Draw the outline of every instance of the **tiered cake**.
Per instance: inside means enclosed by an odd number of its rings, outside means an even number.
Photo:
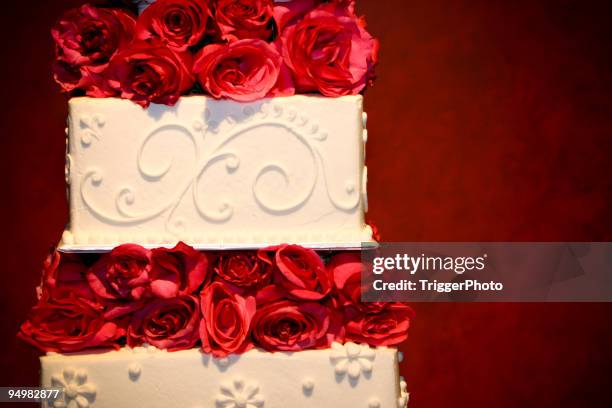
[[[399,378],[397,344],[405,340],[413,310],[405,305],[360,302],[360,249],[375,244],[372,230],[365,222],[367,172],[365,166],[366,119],[360,93],[373,78],[377,45],[355,13],[353,0],[142,0],[133,10],[87,6],[67,12],[52,31],[57,47],[55,79],[70,94],[66,175],[71,219],[58,248],[47,258],[36,304],[19,337],[43,350],[41,384],[64,390],[60,398],[46,405],[57,407],[147,408],[192,407],[246,408],[265,407],[404,408],[407,403],[406,383]]]

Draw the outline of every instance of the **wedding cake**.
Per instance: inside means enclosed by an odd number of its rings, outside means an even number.
[[[56,45],[55,80],[70,97],[67,136],[66,174],[70,219],[59,245],[46,259],[37,302],[18,336],[46,353],[41,359],[41,386],[62,389],[59,397],[43,406],[122,408],[143,407],[296,408],[309,407],[360,408],[404,408],[408,401],[405,381],[399,377],[397,345],[405,340],[413,313],[406,304],[361,302],[361,250],[376,245],[376,232],[364,221],[367,208],[365,153],[367,116],[363,111],[363,90],[373,81],[378,45],[350,0],[139,0],[123,6],[85,5],[65,13],[51,31]]]

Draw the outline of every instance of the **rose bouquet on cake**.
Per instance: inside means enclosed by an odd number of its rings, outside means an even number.
[[[202,94],[245,102],[273,96],[288,96],[297,93],[318,93],[330,97],[359,94],[374,80],[374,68],[377,62],[378,42],[366,31],[364,19],[355,14],[354,0],[297,0],[283,1],[263,0],[140,0],[141,15],[136,16],[128,8],[85,6],[66,12],[52,29],[55,48],[54,78],[66,92],[94,97],[119,97],[129,99],[145,107],[152,103],[174,105],[182,94]]]

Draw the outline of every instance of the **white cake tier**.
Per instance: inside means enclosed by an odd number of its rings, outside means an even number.
[[[196,349],[171,353],[149,347],[92,354],[70,355],[51,354],[41,358],[42,370],[42,385],[64,388],[64,398],[55,402],[56,406],[72,406],[102,408],[262,408],[405,408],[408,398],[405,382],[399,380],[397,350],[388,348],[374,349],[350,343],[346,345],[334,344],[333,349],[287,353],[269,353],[253,350],[240,356],[234,355],[224,359],[216,359]]]
[[[149,246],[174,246],[179,239],[199,249],[235,248],[253,248],[283,243],[294,243],[317,248],[354,248],[371,241],[371,229],[365,225],[367,171],[364,166],[366,131],[361,95],[336,98],[301,96],[266,99],[251,103],[242,103],[199,96],[182,97],[177,106],[153,105],[146,110],[130,101],[112,98],[74,98],[70,100],[67,165],[67,179],[70,195],[70,222],[63,236],[61,250],[92,251],[109,249],[128,242]]]

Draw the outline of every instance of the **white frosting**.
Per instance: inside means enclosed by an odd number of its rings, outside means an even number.
[[[398,398],[398,402],[397,404],[398,408],[405,408],[408,406],[409,400],[409,394],[407,390],[407,384],[406,380],[402,377],[400,377],[400,397]]]
[[[285,353],[269,353],[253,350],[239,356],[229,356],[227,364],[218,364],[216,359],[195,349],[171,353],[149,347],[97,353],[67,355],[53,354],[42,357],[42,386],[57,386],[67,389],[65,406],[79,398],[80,406],[96,408],[132,408],[136,405],[149,408],[184,407],[189,408],[205,407],[226,408],[328,408],[366,408],[370,407],[395,408],[406,401],[405,391],[400,389],[399,382],[396,350],[389,348],[370,349],[366,346],[351,345],[335,345],[333,349]],[[343,380],[337,370],[339,355],[354,358],[363,370],[359,358],[371,362],[355,383]]]
[[[227,248],[252,248],[287,242],[322,248],[352,248],[371,241],[371,229],[364,224],[367,176],[364,166],[364,119],[361,96],[334,98],[303,96],[267,99],[251,103],[242,103],[199,96],[182,97],[176,106],[153,105],[146,110],[129,101],[111,98],[74,98],[70,100],[68,172],[71,219],[61,245],[62,250],[103,250],[128,242],[151,246],[173,246],[180,239],[200,249]]]

